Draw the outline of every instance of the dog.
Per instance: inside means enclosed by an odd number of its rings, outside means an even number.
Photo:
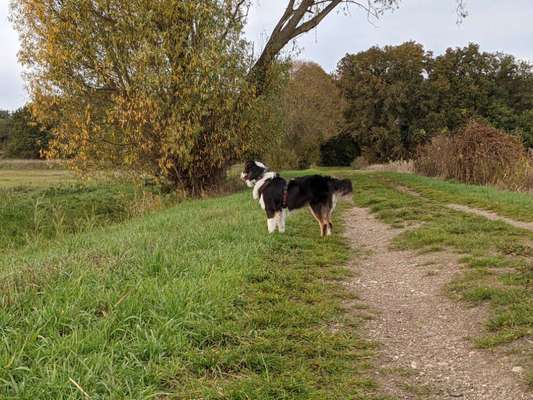
[[[320,225],[321,236],[331,235],[332,229],[331,215],[335,208],[338,198],[351,195],[352,191],[352,182],[348,179],[341,180],[329,176],[315,175],[298,177],[287,181],[277,173],[270,170],[263,162],[248,160],[245,164],[244,169],[240,176],[248,187],[253,187],[253,199],[258,200],[262,208],[266,211],[268,232],[273,233],[277,228],[280,233],[285,232],[285,224],[287,212],[309,206],[311,213]]]

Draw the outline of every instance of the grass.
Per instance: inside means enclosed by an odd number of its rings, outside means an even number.
[[[74,184],[66,184],[55,186],[49,182],[49,187],[18,186],[14,188],[0,188],[0,195],[2,199],[0,206],[0,251],[5,251],[18,249],[30,244],[37,247],[45,245],[43,241],[60,237],[70,233],[92,229],[96,227],[122,221],[132,216],[146,211],[151,208],[160,209],[164,205],[172,202],[172,198],[156,193],[138,189],[130,184],[104,183],[95,183],[90,185]]]
[[[391,173],[381,175],[400,185],[406,186],[413,190],[418,192],[431,199],[441,203],[454,203],[483,208],[489,210],[493,211],[501,215],[523,221],[529,222],[533,221],[533,195],[529,193],[521,193],[496,189],[490,186],[484,186],[470,185],[409,174]]]
[[[69,171],[54,169],[18,169],[14,170],[10,169],[4,169],[0,168],[0,188],[11,188],[24,187],[43,188],[56,185],[68,183],[75,183],[76,181],[73,175]]]
[[[490,318],[487,322],[487,333],[475,340],[480,347],[490,347],[533,336],[533,233],[513,227],[503,222],[490,220],[477,216],[448,209],[443,203],[449,201],[480,206],[483,202],[485,207],[524,220],[529,218],[532,202],[522,209],[517,204],[525,204],[527,195],[499,191],[492,189],[469,186],[408,175],[381,173],[354,176],[355,200],[360,206],[369,207],[379,218],[392,225],[398,227],[411,226],[393,241],[397,247],[425,252],[448,250],[461,254],[465,272],[448,286],[448,292],[451,296],[474,304],[489,303],[491,312]],[[419,197],[398,190],[398,185],[406,185],[423,195]],[[529,367],[533,372],[533,363],[529,359]]]
[[[36,159],[4,159],[0,158],[0,170],[7,170],[14,171],[29,170],[33,171],[42,170],[48,170],[52,169],[59,170],[64,170],[65,168],[63,161],[42,160]]]
[[[369,399],[375,386],[366,376],[371,348],[357,336],[358,323],[342,312],[342,303],[349,295],[338,283],[348,272],[341,266],[350,254],[340,236],[320,240],[314,221],[306,215],[291,215],[287,235],[265,235],[262,211],[250,203],[248,192],[221,198],[184,202],[170,209],[82,234],[68,235],[48,248],[32,248],[3,257],[0,262],[2,312],[0,316],[0,396],[4,399],[118,398],[233,399]]]
[[[265,235],[264,213],[251,201],[249,192],[202,200],[186,200],[171,208],[158,193],[135,191],[131,185],[104,184],[55,186],[53,178],[38,185],[1,187],[0,230],[0,398],[5,399],[287,399],[377,399],[377,389],[371,378],[373,348],[359,334],[364,317],[344,310],[344,302],[355,295],[338,283],[350,274],[343,266],[352,254],[339,234],[324,240],[318,237],[316,223],[304,212],[290,215],[287,235]],[[343,167],[283,173],[286,177],[308,173],[324,173],[353,178],[356,204],[370,208],[377,216],[393,226],[411,226],[395,239],[395,246],[423,251],[451,250],[461,254],[465,273],[449,285],[449,295],[473,304],[488,303],[491,309],[487,335],[476,339],[478,346],[488,347],[533,336],[532,234],[500,222],[450,210],[442,202],[482,206],[518,219],[528,220],[530,207],[521,195],[392,173],[357,173]],[[422,193],[421,198],[396,190],[400,184]],[[341,212],[336,212],[335,226],[342,229]],[[533,385],[533,366],[527,372]],[[19,183],[33,171],[19,176]]]

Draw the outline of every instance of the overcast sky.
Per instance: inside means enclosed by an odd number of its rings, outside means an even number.
[[[439,54],[449,47],[463,46],[471,42],[479,43],[484,51],[500,51],[512,54],[522,59],[533,60],[533,0],[466,0],[469,15],[461,25],[456,25],[455,0],[403,0],[399,9],[370,24],[365,13],[353,6],[349,15],[335,13],[327,17],[317,29],[301,37],[296,44],[299,50],[298,58],[318,62],[329,72],[334,71],[337,63],[346,53],[354,53],[376,45],[398,44],[410,40],[414,40],[423,44],[425,48]],[[21,69],[17,62],[18,38],[7,19],[9,0],[0,0],[0,109],[15,109],[25,103],[27,96],[21,76]],[[247,37],[255,43],[254,47],[257,54],[263,46],[271,30],[283,11],[287,0],[254,0],[254,5],[249,14],[249,21],[246,31]]]

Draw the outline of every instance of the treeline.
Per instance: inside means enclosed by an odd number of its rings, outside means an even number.
[[[472,44],[463,48],[448,49],[443,55],[435,56],[416,42],[408,42],[397,46],[374,47],[356,54],[348,54],[340,60],[336,73],[329,76],[317,63],[307,62],[278,63],[269,92],[262,97],[253,111],[257,114],[253,119],[256,130],[252,156],[259,157],[277,168],[304,168],[314,165],[349,165],[357,157],[362,155],[367,163],[413,158],[418,148],[436,136],[453,134],[472,119],[483,120],[488,124],[518,138],[528,148],[533,147],[533,69],[531,64],[506,54],[481,52],[478,45]],[[5,157],[38,158],[50,139],[50,133],[34,122],[27,106],[13,113],[0,111],[0,151]]]
[[[41,150],[47,148],[51,133],[35,122],[27,105],[14,112],[10,112],[6,110],[0,110],[0,156],[8,158],[15,158],[32,159],[41,158]]]
[[[348,54],[339,62],[336,73],[332,76],[325,74],[317,64],[298,63],[289,74],[288,83],[280,97],[287,100],[281,108],[284,143],[279,146],[292,155],[285,158],[287,167],[305,166],[311,163],[326,165],[348,165],[359,153],[370,163],[412,158],[420,145],[427,143],[437,135],[453,133],[472,119],[483,120],[487,123],[510,134],[518,136],[526,147],[533,147],[533,69],[531,64],[506,54],[481,52],[478,45],[472,44],[463,48],[448,49],[443,55],[435,56],[416,42],[408,42],[398,46],[374,47],[356,54]]]

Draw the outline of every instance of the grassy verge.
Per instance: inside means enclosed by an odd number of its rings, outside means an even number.
[[[368,345],[357,337],[357,323],[342,312],[341,302],[350,295],[337,283],[348,273],[341,266],[348,256],[348,250],[339,235],[321,241],[313,219],[304,214],[290,215],[287,235],[266,235],[263,213],[251,201],[248,192],[221,198],[186,202],[170,209],[87,233],[68,236],[50,248],[3,257],[0,261],[1,290],[0,341],[0,396],[4,399],[60,399],[64,398],[119,399],[172,399],[369,399],[374,385],[365,377],[369,356]]]
[[[14,188],[0,188],[0,227],[0,251],[7,251],[20,248],[28,244],[39,245],[44,241],[71,233],[92,229],[99,226],[122,221],[134,215],[138,215],[150,209],[160,209],[164,205],[171,202],[171,197],[167,198],[158,193],[138,190],[132,184],[98,183],[89,185],[73,184],[53,185],[41,188],[22,186]]]
[[[442,202],[452,200],[458,203],[480,205],[482,193],[490,194],[483,200],[488,208],[506,212],[526,219],[529,212],[528,208],[521,210],[513,208],[524,199],[521,194],[500,193],[492,189],[461,185],[418,177],[387,173],[354,175],[355,200],[360,206],[369,207],[377,216],[393,226],[412,226],[394,239],[397,247],[423,251],[438,251],[448,249],[461,254],[465,269],[463,275],[449,285],[449,295],[474,303],[488,302],[492,313],[487,323],[488,333],[475,340],[481,348],[533,337],[533,233],[518,229],[499,221],[491,221],[484,218],[448,209]],[[407,185],[425,196],[417,197],[397,190],[398,185]],[[533,372],[533,362],[529,359],[529,369]]]
[[[436,201],[444,203],[455,203],[473,206],[491,210],[504,216],[524,221],[533,221],[533,194],[521,193],[501,190],[488,186],[482,186],[470,185],[430,178],[409,174],[389,173],[382,175],[397,183],[406,186]]]

